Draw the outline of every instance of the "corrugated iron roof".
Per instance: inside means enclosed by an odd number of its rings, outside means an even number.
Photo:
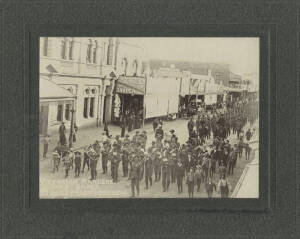
[[[72,93],[60,86],[49,80],[45,78],[41,77],[40,80],[39,91],[39,95],[40,99],[52,99],[71,98],[75,98],[75,97]]]

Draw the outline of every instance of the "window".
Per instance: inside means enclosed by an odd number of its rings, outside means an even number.
[[[124,57],[122,61],[123,75],[126,76],[127,72],[127,67],[128,63],[127,58]]]
[[[91,98],[90,99],[90,110],[89,115],[92,119],[94,116],[94,107],[95,103],[94,105],[95,101],[95,98],[93,97]]]
[[[138,64],[137,60],[134,60],[133,65],[133,76],[137,76]]]
[[[73,56],[74,44],[74,40],[73,40],[69,42],[69,59],[72,60],[73,60]]]
[[[83,114],[84,118],[88,118],[88,104],[89,98],[84,98],[84,105]]]
[[[71,104],[66,104],[65,111],[65,118],[68,122],[70,119],[70,114]]]
[[[65,38],[63,41],[62,39],[61,46],[61,57],[62,59],[66,59],[66,49],[67,51],[66,46],[67,42]]]
[[[43,53],[43,56],[48,56],[48,37],[44,37]]]
[[[57,110],[57,121],[60,122],[63,120],[63,105],[61,104],[59,104]]]
[[[109,42],[107,54],[107,65],[112,65],[113,57],[113,39],[111,38],[110,37]]]
[[[86,61],[89,63],[91,63],[92,53],[92,42],[93,41],[89,40],[90,41],[87,47],[87,54]]]
[[[97,63],[97,57],[98,45],[96,40],[95,42],[95,47],[93,53],[93,63]]]

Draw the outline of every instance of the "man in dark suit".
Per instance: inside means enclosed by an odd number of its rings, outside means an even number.
[[[176,166],[176,176],[177,182],[178,192],[179,194],[182,193],[183,189],[183,184],[182,186],[183,182],[184,172],[184,168],[182,162],[179,161]]]

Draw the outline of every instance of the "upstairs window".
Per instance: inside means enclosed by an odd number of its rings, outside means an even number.
[[[43,56],[48,56],[48,37],[44,37],[43,52]]]
[[[89,63],[93,62],[91,61],[92,59],[92,42],[93,41],[89,40],[89,43],[87,47],[87,54],[86,61]]]
[[[134,60],[133,65],[133,76],[137,76],[138,64],[137,60]]]
[[[73,40],[69,42],[69,59],[72,60],[73,60],[73,56],[74,46],[74,40]]]
[[[98,45],[96,40],[95,42],[95,47],[93,53],[93,63],[95,63],[96,65],[97,61],[97,57]]]
[[[109,42],[107,54],[107,65],[112,65],[113,61],[113,39],[111,38],[110,37]]]
[[[66,50],[67,40],[65,39],[63,39],[61,43],[61,57],[62,59],[66,59],[66,52],[67,48]]]

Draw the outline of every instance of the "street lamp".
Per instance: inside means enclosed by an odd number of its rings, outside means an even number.
[[[70,109],[71,115],[71,124],[70,129],[69,144],[69,148],[71,148],[73,144],[73,140],[74,126],[74,115],[75,111],[73,106],[71,110]]]

